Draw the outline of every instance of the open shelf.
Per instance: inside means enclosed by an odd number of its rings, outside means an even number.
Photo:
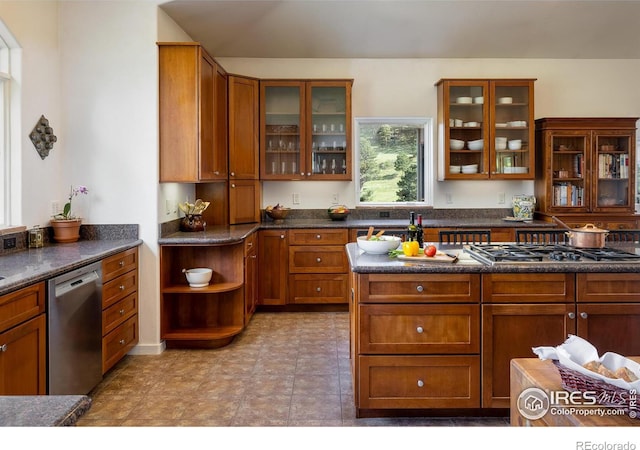
[[[187,284],[181,285],[175,285],[164,287],[161,292],[168,294],[186,293],[193,294],[207,294],[229,292],[243,287],[243,282],[227,282],[225,283],[221,283],[211,284],[205,287],[195,288],[191,287]]]

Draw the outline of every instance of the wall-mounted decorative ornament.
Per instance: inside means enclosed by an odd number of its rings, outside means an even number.
[[[48,156],[51,149],[53,149],[53,144],[57,141],[57,137],[53,133],[53,128],[49,126],[49,122],[43,114],[29,135],[29,136],[38,153],[43,160]]]

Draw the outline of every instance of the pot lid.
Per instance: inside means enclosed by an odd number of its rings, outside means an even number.
[[[599,233],[608,233],[609,231],[605,229],[601,229],[592,224],[586,224],[586,225],[582,227],[576,228],[572,231],[586,232]]]

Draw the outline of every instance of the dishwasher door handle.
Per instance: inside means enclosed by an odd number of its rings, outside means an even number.
[[[99,274],[95,271],[92,271],[57,285],[56,284],[55,290],[55,294],[58,298],[69,292],[79,288],[84,285],[94,282],[100,278]]]

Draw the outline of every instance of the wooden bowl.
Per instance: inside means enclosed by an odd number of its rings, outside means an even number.
[[[275,221],[281,221],[285,219],[288,215],[290,210],[287,208],[281,208],[277,209],[265,210],[267,215],[272,219]]]

